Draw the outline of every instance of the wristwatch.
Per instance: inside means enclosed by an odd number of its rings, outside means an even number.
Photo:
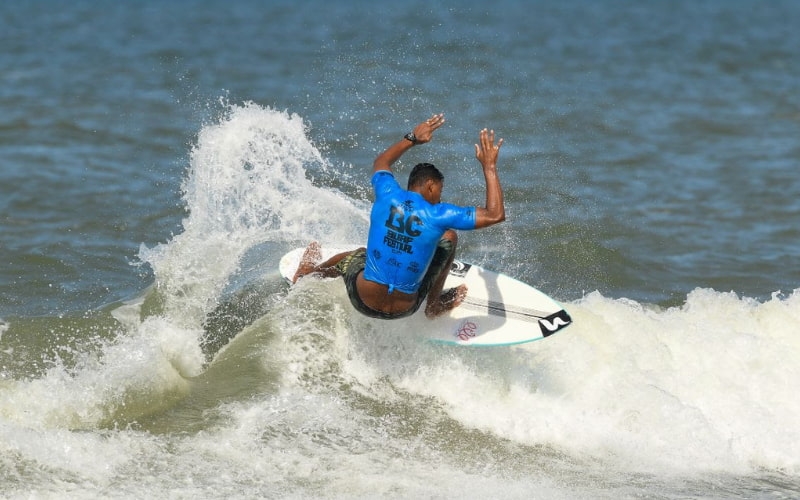
[[[417,144],[417,139],[413,132],[412,132],[405,134],[404,138],[410,141],[414,144]]]

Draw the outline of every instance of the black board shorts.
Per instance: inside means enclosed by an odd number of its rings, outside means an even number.
[[[356,283],[358,275],[365,269],[366,259],[366,249],[361,248],[344,257],[335,267],[342,274],[351,303],[356,310],[368,317],[387,320],[403,318],[414,314],[426,298],[435,279],[449,260],[454,248],[451,241],[443,238],[439,241],[430,265],[418,290],[416,302],[409,310],[396,313],[389,313],[373,310],[364,303],[358,294]]]

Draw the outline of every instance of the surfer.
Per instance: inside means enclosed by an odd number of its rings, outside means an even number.
[[[412,147],[429,142],[434,132],[446,122],[443,114],[434,114],[376,157],[371,181],[376,197],[371,212],[367,247],[340,253],[323,262],[319,243],[313,241],[305,251],[293,280],[309,274],[331,277],[343,276],[351,303],[360,312],[370,317],[392,319],[408,316],[417,311],[423,300],[427,299],[425,315],[432,319],[460,305],[467,293],[466,284],[443,292],[443,287],[455,255],[457,240],[456,230],[469,230],[487,227],[505,221],[504,199],[495,165],[503,139],[495,140],[494,130],[482,129],[479,134],[479,143],[475,145],[475,155],[482,167],[486,186],[486,207],[464,207],[441,202],[444,178],[440,171],[430,163],[416,164],[409,176],[407,190],[402,189],[395,179],[391,166]]]

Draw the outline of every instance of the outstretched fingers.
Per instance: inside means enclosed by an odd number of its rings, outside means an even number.
[[[433,114],[425,123],[433,130],[438,128],[444,124],[445,120],[443,112],[438,114]]]
[[[415,127],[413,131],[418,143],[426,143],[430,141],[435,130],[442,126],[445,122],[444,114],[442,113],[432,115],[429,119],[422,122]]]
[[[480,131],[479,138],[479,144],[475,144],[476,158],[483,163],[487,162],[492,163],[496,161],[499,150],[503,143],[503,139],[501,137],[495,145],[495,134],[494,130],[490,130],[485,128]]]

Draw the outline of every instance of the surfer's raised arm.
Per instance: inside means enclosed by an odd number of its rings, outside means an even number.
[[[457,230],[470,230],[490,226],[505,220],[504,200],[496,168],[497,158],[503,139],[496,141],[494,131],[481,129],[475,155],[482,166],[486,184],[486,207],[461,206],[441,201],[445,175],[431,163],[417,163],[410,172],[406,190],[399,185],[390,167],[414,145],[430,142],[434,132],[445,123],[444,114],[434,114],[377,156],[374,161],[371,182],[375,195],[370,215],[370,226],[366,247],[338,253],[323,262],[319,244],[313,243],[307,247],[295,272],[292,281],[308,274],[343,277],[352,306],[368,317],[384,319],[397,319],[413,315],[425,302],[425,316],[431,319],[444,315],[461,304],[467,295],[467,284],[462,282],[444,291],[444,285],[454,261],[458,239]]]
[[[374,160],[373,167],[373,171],[386,170],[391,171],[391,166],[407,151],[416,144],[423,144],[429,142],[432,138],[433,132],[445,123],[444,113],[432,115],[430,118],[417,125],[411,133],[405,135],[403,139],[393,144],[383,152]]]
[[[499,151],[504,139],[499,139],[495,145],[495,135],[494,130],[488,130],[484,128],[480,131],[479,144],[475,144],[476,157],[482,166],[486,185],[486,207],[476,207],[476,228],[484,228],[501,222],[505,220],[504,198],[496,167]]]

